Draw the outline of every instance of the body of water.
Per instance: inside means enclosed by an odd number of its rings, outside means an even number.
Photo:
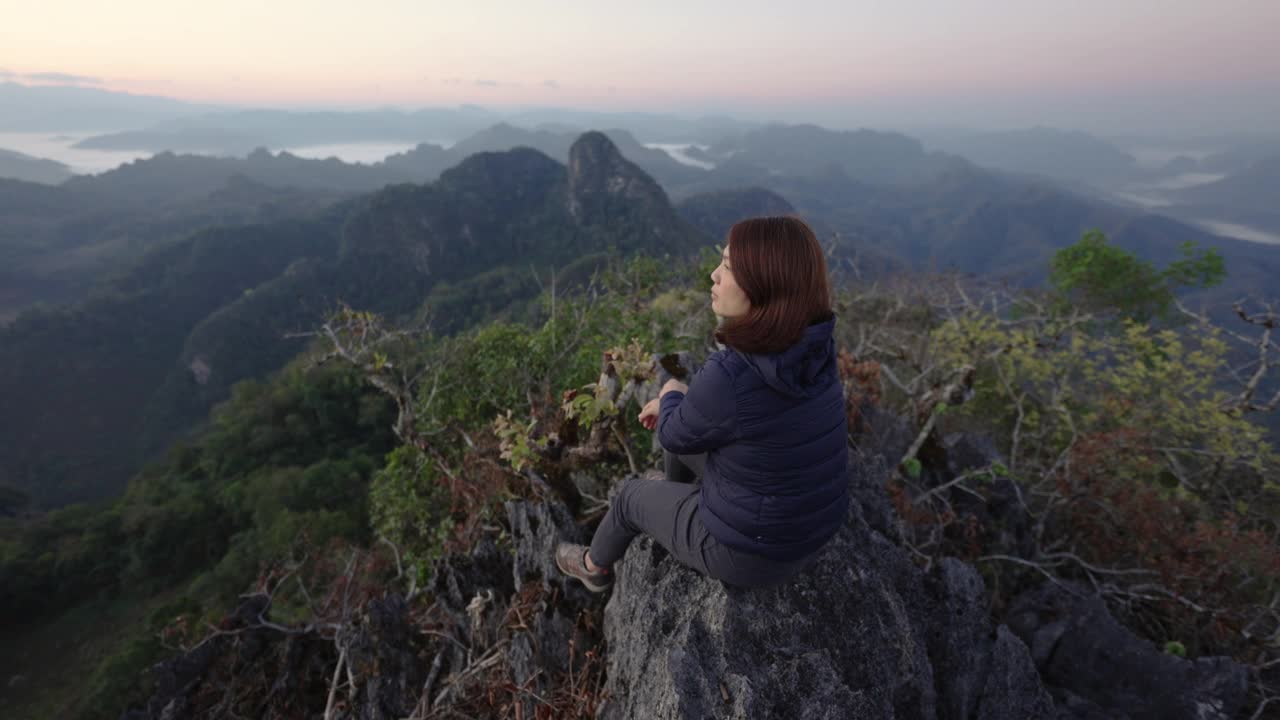
[[[155,153],[141,151],[114,151],[81,149],[72,146],[81,140],[101,133],[54,134],[50,133],[0,133],[0,149],[16,151],[33,157],[52,160],[65,164],[76,174],[96,174],[108,171],[138,159],[150,157]],[[323,159],[335,157],[345,162],[371,164],[384,160],[388,156],[415,148],[418,143],[400,142],[352,142],[272,148],[272,152],[285,151],[300,157]],[[454,141],[424,140],[448,148]]]
[[[662,150],[678,162],[682,164],[707,170],[714,169],[714,163],[691,157],[687,153],[690,147],[695,147],[705,151],[708,146],[691,143],[644,143],[645,147]]]
[[[1117,199],[1146,208],[1166,207],[1175,204],[1166,196],[1166,191],[1180,190],[1221,180],[1226,175],[1213,173],[1188,172],[1139,183],[1131,183],[1119,191],[1112,193]]]
[[[1164,190],[1178,190],[1218,181],[1226,177],[1226,174],[1195,172],[1188,172],[1164,178],[1152,184],[1153,188]]]
[[[1268,232],[1240,224],[1213,220],[1204,220],[1196,222],[1196,224],[1218,235],[1254,242],[1269,244],[1280,244],[1280,235]]]
[[[1214,150],[1151,146],[1123,147],[1120,149],[1133,157],[1140,168],[1158,168],[1162,167],[1172,160],[1180,156],[1185,156],[1199,161],[1214,153]]]
[[[1164,192],[1183,189],[1221,180],[1226,175],[1211,173],[1196,173],[1192,172],[1169,176],[1155,181],[1128,186],[1122,191],[1111,193],[1114,198],[1123,202],[1156,212],[1175,205]],[[1256,228],[1236,223],[1212,219],[1197,219],[1192,223],[1219,236],[1266,244],[1280,244],[1280,235]]]
[[[18,133],[0,132],[0,149],[10,150],[38,158],[56,161],[68,166],[74,174],[95,174],[107,171],[134,160],[152,156],[151,152],[90,150],[71,147],[84,138],[100,133],[57,134],[45,133]]]
[[[280,149],[300,157],[322,159],[334,157],[348,163],[374,164],[383,160],[391,155],[402,153],[416,147],[420,143],[367,142],[369,143],[344,143],[289,147]],[[425,142],[447,148],[453,143],[436,140],[429,140]]]

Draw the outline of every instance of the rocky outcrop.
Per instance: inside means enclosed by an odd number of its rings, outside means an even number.
[[[604,133],[593,131],[582,134],[570,147],[568,167],[568,210],[572,217],[585,226],[617,218],[617,211],[633,212],[638,207],[663,219],[655,225],[676,224],[676,217],[661,186],[636,165],[625,158],[611,140]]]
[[[1011,628],[1030,648],[1039,673],[1065,711],[1064,717],[1085,719],[1102,718],[1141,720],[1225,720],[1236,717],[1245,700],[1248,680],[1246,668],[1225,657],[1206,657],[1190,660],[1168,654],[1127,630],[1110,614],[1102,600],[1074,582],[1047,582],[1015,599],[1007,616]]]
[[[637,541],[617,569],[617,583],[605,612],[605,634],[609,650],[608,702],[601,717],[617,720],[636,718],[1014,718],[1051,717],[1054,705],[1039,681],[1027,647],[1004,627],[994,628],[988,618],[983,582],[971,566],[946,558],[926,574],[912,562],[906,550],[868,524],[858,501],[847,524],[810,566],[788,585],[770,590],[739,590],[684,569],[648,538]],[[858,496],[867,496],[873,513],[883,511],[865,467],[852,478]]]

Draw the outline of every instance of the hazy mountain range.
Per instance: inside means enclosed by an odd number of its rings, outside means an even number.
[[[183,116],[209,112],[216,108],[161,97],[137,95],[94,88],[62,85],[28,85],[11,82],[0,82],[0,131],[21,132],[63,132],[80,130],[99,131],[141,127]]]
[[[1082,132],[1072,132],[1042,127],[995,132],[941,133],[926,136],[922,139],[929,147],[964,157],[980,165],[1021,173],[1075,181],[1105,181],[1132,175],[1137,169],[1136,159],[1110,142]]]
[[[342,197],[404,182],[428,182],[474,153],[528,146],[565,163],[575,133],[524,129],[504,122],[485,129],[447,148],[426,143],[371,165],[309,159],[258,150],[241,159],[163,153],[99,175],[74,177],[53,189],[7,184],[4,224],[0,226],[0,257],[8,261],[0,273],[6,280],[0,293],[0,323],[34,301],[63,302],[82,297],[98,264],[210,224],[280,217]],[[644,146],[626,130],[605,131],[621,152],[659,182],[672,198],[745,187],[771,188],[827,229],[910,264],[933,257],[941,245],[961,248],[954,260],[966,268],[964,244],[955,242],[961,229],[977,224],[975,242],[984,243],[1014,232],[1010,245],[1025,254],[1027,238],[1044,232],[1043,222],[1034,218],[1009,229],[983,226],[969,210],[984,202],[1000,205],[1015,197],[1042,203],[1065,197],[1081,207],[1076,217],[1103,216],[1114,231],[1121,219],[1150,216],[1150,210],[1125,211],[1097,199],[1103,193],[1064,192],[1051,181],[981,170],[959,157],[926,150],[922,143],[902,134],[873,131],[833,131],[813,126],[774,126],[753,128],[696,151],[711,167],[710,171],[680,162],[664,151]],[[1274,226],[1274,167],[1264,162],[1239,178],[1176,192],[1178,204],[1167,203],[1155,211],[1191,221],[1204,217]],[[984,269],[996,272],[1038,267],[1038,257],[1027,256],[1014,265],[998,262]],[[1045,242],[1048,248],[1083,227],[1055,227]],[[1176,225],[1181,236],[1212,239],[1208,232]],[[920,226],[923,217],[940,227]],[[1066,143],[1084,142],[1069,134]]]
[[[1220,314],[1240,294],[1274,294],[1280,247],[1221,238],[1188,222],[1210,217],[1271,227],[1280,179],[1274,159],[1236,168],[1229,153],[1177,157],[1157,168],[1101,138],[1043,128],[1005,133],[952,133],[919,139],[891,131],[743,123],[727,118],[682,119],[654,114],[600,114],[547,110],[508,117],[481,108],[357,113],[229,112],[102,92],[18,92],[49,112],[70,101],[114,103],[118,113],[154,114],[146,128],[91,138],[88,145],[153,149],[183,143],[235,148],[235,158],[162,152],[101,174],[58,178],[65,168],[12,154],[0,155],[0,172],[22,170],[30,181],[0,180],[0,327],[0,376],[8,407],[0,415],[0,480],[30,488],[43,504],[111,494],[146,459],[205,417],[236,380],[269,373],[298,351],[282,334],[311,324],[339,299],[397,317],[435,309],[445,333],[518,307],[538,289],[529,264],[559,266],[569,278],[618,251],[685,253],[720,240],[731,222],[746,215],[796,211],[811,221],[842,263],[856,259],[868,278],[892,271],[949,268],[1033,285],[1043,282],[1051,254],[1096,226],[1117,243],[1158,264],[1175,259],[1184,240],[1217,247],[1227,260],[1228,284],[1198,297]],[[434,132],[444,137],[370,164],[302,158],[262,147],[363,139],[430,140]],[[1165,192],[1159,212],[1110,202],[1107,188],[1139,187],[1165,172],[1203,173],[1206,166],[1231,169],[1220,181]],[[644,143],[683,143],[684,160]],[[604,118],[604,133],[581,134],[579,124]]]
[[[0,178],[7,178],[43,184],[58,184],[70,178],[72,174],[69,168],[64,164],[51,160],[39,158],[8,150],[0,149]]]
[[[1280,154],[1280,135],[1170,137],[1131,135],[1110,138],[1045,127],[995,131],[919,129],[911,136],[883,130],[828,131],[824,136],[816,126],[764,124],[720,116],[693,118],[657,113],[603,113],[554,108],[505,112],[473,106],[408,111],[393,109],[348,112],[260,110],[205,106],[88,88],[27,86],[10,83],[0,85],[0,130],[69,129],[108,131],[79,141],[76,146],[98,152],[194,152],[245,157],[260,149],[311,148],[354,143],[416,144],[414,149],[382,160],[374,172],[349,172],[343,191],[366,191],[388,183],[429,180],[475,151],[529,146],[561,159],[576,136],[589,128],[606,128],[617,145],[676,197],[740,184],[766,185],[776,176],[806,171],[823,164],[840,167],[851,178],[877,183],[925,181],[947,163],[946,156],[961,156],[981,166],[1052,181],[1073,192],[1170,216],[1214,231],[1261,242],[1280,241],[1274,212],[1265,204],[1232,196],[1225,202],[1197,194],[1191,186],[1214,182],[1227,175],[1243,174],[1236,185],[1250,187],[1249,195],[1272,193],[1275,185],[1247,172],[1256,161]],[[63,176],[54,166],[0,160],[0,176],[54,183]],[[644,147],[663,143],[669,152]]]
[[[531,149],[475,154],[427,185],[401,184],[279,221],[214,226],[154,247],[136,259],[120,259],[85,300],[68,308],[27,312],[0,334],[0,392],[6,399],[0,419],[0,479],[30,491],[42,504],[113,495],[142,462],[207,415],[212,404],[225,398],[233,382],[274,371],[302,348],[301,341],[282,339],[286,331],[310,329],[339,300],[395,318],[431,306],[440,317],[437,330],[445,333],[537,295],[538,287],[528,275],[529,265],[562,267],[565,283],[617,253],[650,252],[691,253],[712,241],[678,216],[660,186],[622,156],[604,135],[591,132],[574,143],[567,166]]]
[[[600,132],[581,136],[566,148],[563,135],[498,126],[449,151],[429,144],[371,167],[260,152],[243,159],[165,154],[54,187],[8,180],[0,188],[0,255],[11,314],[36,295],[61,287],[60,307],[28,312],[0,334],[0,390],[9,401],[0,416],[0,475],[49,503],[113,493],[140,463],[204,417],[238,379],[263,376],[300,349],[283,334],[310,326],[338,300],[394,316],[435,308],[444,332],[514,309],[538,291],[529,266],[559,265],[569,279],[614,252],[688,252],[716,241],[737,217],[794,210],[813,221],[840,261],[857,257],[866,273],[946,267],[1032,284],[1042,282],[1051,253],[1099,226],[1118,244],[1160,264],[1176,258],[1181,241],[1217,246],[1227,259],[1228,286],[1202,296],[1222,312],[1238,294],[1274,292],[1272,280],[1280,271],[1280,248],[1228,240],[1167,218],[1113,206],[1039,182],[982,169],[963,159],[929,152],[906,136],[871,132],[842,133],[809,126],[756,129],[707,152],[726,161],[709,171],[684,166],[618,132],[619,144]],[[776,163],[783,142],[798,148],[785,172],[758,163]],[[437,170],[471,148],[478,150],[442,173]],[[510,143],[520,146],[497,153],[481,149]]]

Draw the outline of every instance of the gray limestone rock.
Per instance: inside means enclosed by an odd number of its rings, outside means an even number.
[[[1067,717],[1097,718],[1095,708],[1106,708],[1107,716],[1145,720],[1225,720],[1235,717],[1245,701],[1248,679],[1246,668],[1225,657],[1207,657],[1190,660],[1167,654],[1123,627],[1112,616],[1101,599],[1074,582],[1046,582],[1014,599],[1007,614],[1010,627],[1027,645],[1045,682],[1073,713]]]
[[[1052,700],[1041,686],[1026,649],[1015,636],[994,632],[986,614],[984,585],[971,566],[945,559],[928,575],[912,563],[906,551],[869,526],[856,502],[847,525],[794,581],[780,588],[743,591],[684,569],[648,538],[637,540],[618,567],[616,585],[604,616],[610,663],[609,700],[601,716],[609,720],[648,718],[984,718],[1006,720],[1053,716]]]

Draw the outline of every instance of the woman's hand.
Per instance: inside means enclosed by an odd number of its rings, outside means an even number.
[[[651,400],[644,406],[639,415],[638,419],[645,428],[651,431],[655,429],[658,421],[658,416],[660,408],[660,400],[656,398]]]
[[[658,397],[649,401],[640,412],[638,419],[645,428],[652,431],[656,428],[660,407],[660,398],[669,392],[676,391],[687,394],[688,387],[686,384],[674,379],[670,379],[663,386]]]

